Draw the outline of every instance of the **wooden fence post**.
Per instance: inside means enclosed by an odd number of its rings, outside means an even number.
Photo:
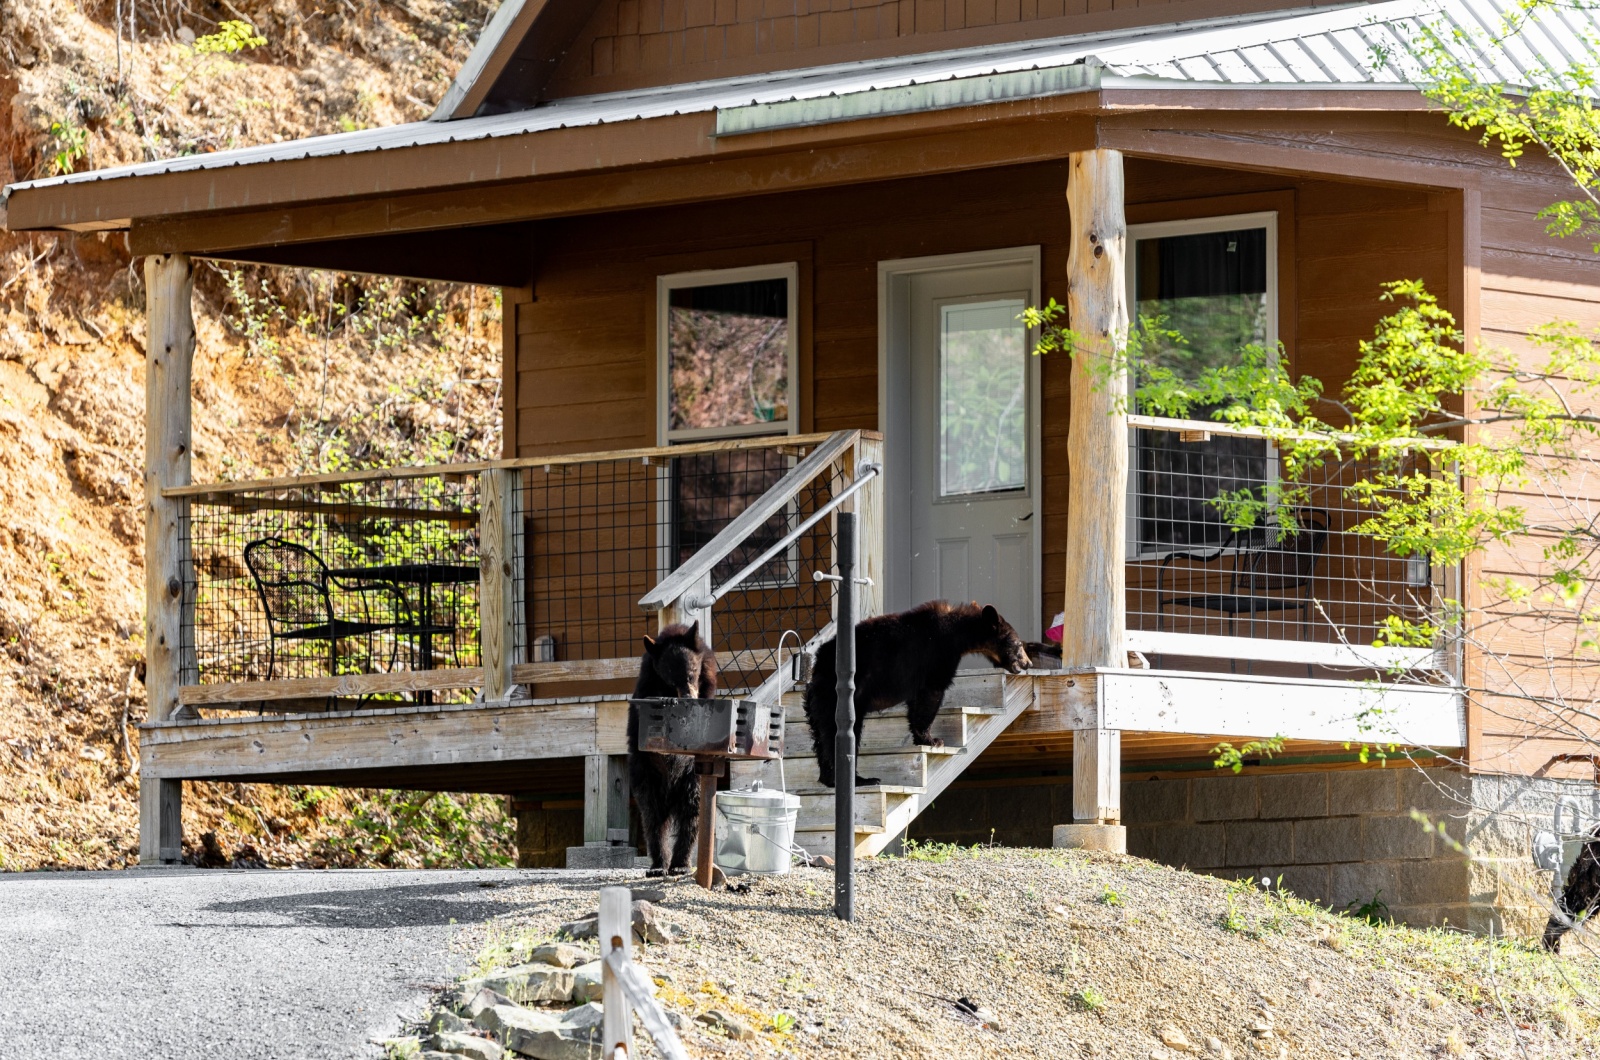
[[[631,891],[625,887],[606,887],[601,889],[597,931],[602,969],[603,1040],[601,1054],[607,1060],[612,1060],[620,1048],[624,1056],[632,1056],[633,1007],[627,996],[620,978],[606,959],[614,950],[620,950],[625,960],[631,960],[632,914]]]
[[[1128,467],[1127,378],[1120,363],[1129,324],[1126,289],[1123,159],[1119,151],[1098,149],[1071,154],[1067,192],[1071,229],[1068,312],[1070,326],[1079,337],[1071,369],[1068,520],[1063,653],[1064,668],[1125,667],[1126,496]],[[1074,821],[1092,827],[1120,822],[1120,733],[1100,727],[1074,732]]]
[[[483,699],[492,702],[505,702],[514,692],[513,667],[522,661],[517,634],[523,617],[517,613],[517,586],[525,585],[522,550],[519,546],[522,529],[518,485],[521,473],[518,469],[496,468],[481,472],[479,480],[481,581],[479,597],[480,617],[480,642],[484,676]]]
[[[191,646],[184,645],[185,620],[192,638],[192,600],[185,587],[193,579],[186,531],[187,501],[163,496],[163,490],[191,482],[191,372],[196,339],[192,313],[193,267],[187,254],[149,256],[145,263],[147,314],[145,501],[146,685],[149,721],[165,721],[180,713],[179,688],[197,680]],[[181,780],[160,778],[142,767],[140,791],[140,864],[170,863],[181,859]]]

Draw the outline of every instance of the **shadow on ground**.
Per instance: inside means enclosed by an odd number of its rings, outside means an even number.
[[[485,886],[482,882],[468,880],[435,884],[314,891],[216,903],[202,907],[202,912],[218,914],[264,914],[288,919],[291,923],[229,924],[236,927],[313,927],[386,929],[396,927],[478,923],[508,914],[543,911],[553,903],[549,901],[517,901],[512,895],[513,885]],[[496,894],[502,889],[507,893],[503,899]]]

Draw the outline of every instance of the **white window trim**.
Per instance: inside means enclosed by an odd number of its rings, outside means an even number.
[[[1138,240],[1254,228],[1266,228],[1266,263],[1267,332],[1265,346],[1271,364],[1277,364],[1279,337],[1278,211],[1257,212],[1128,225],[1124,271],[1131,328],[1138,328],[1136,288],[1137,246]],[[1139,550],[1138,526],[1140,497],[1137,490],[1137,427],[1129,431],[1129,470],[1126,486],[1127,497],[1125,530],[1128,562],[1158,560],[1172,554],[1191,550],[1159,549]],[[1267,480],[1277,479],[1277,449],[1269,442],[1267,454]]]
[[[681,442],[799,433],[800,411],[798,356],[799,290],[799,267],[797,261],[741,268],[695,271],[658,276],[656,298],[656,362],[658,446]],[[788,282],[788,347],[786,357],[788,380],[788,418],[783,420],[727,427],[669,429],[670,366],[668,332],[669,295],[670,289],[747,281],[782,279]]]

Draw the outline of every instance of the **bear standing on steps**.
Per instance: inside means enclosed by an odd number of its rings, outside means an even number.
[[[953,606],[944,601],[932,601],[898,614],[883,615],[860,622],[856,627],[855,732],[858,752],[866,713],[886,710],[904,701],[912,739],[916,744],[938,747],[944,742],[929,733],[964,654],[981,654],[1011,673],[1021,673],[1031,662],[1015,629],[991,606],[980,607],[975,603]],[[805,694],[805,711],[814,739],[821,784],[834,786],[837,689],[834,641],[820,646]],[[856,786],[878,783],[876,778],[855,777]]]
[[[651,862],[647,876],[687,873],[689,852],[696,837],[700,803],[699,790],[692,757],[637,751],[640,724],[638,705],[630,704],[627,733],[630,782]],[[698,636],[698,622],[692,626],[676,624],[663,628],[655,639],[645,636],[639,676],[633,694],[633,698],[714,698],[717,685],[716,657]],[[670,860],[663,857],[670,844]]]

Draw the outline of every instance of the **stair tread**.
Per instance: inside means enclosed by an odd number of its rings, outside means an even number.
[[[889,784],[860,785],[855,789],[857,793],[912,794],[920,794],[926,791],[925,786]],[[790,787],[790,794],[801,795],[832,795],[835,789],[816,785],[797,786]]]

